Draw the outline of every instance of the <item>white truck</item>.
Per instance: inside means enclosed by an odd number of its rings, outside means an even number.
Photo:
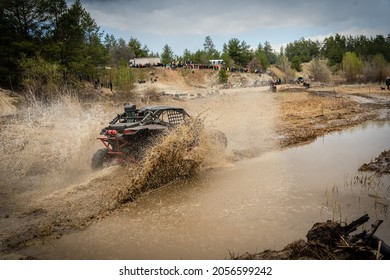
[[[141,67],[160,66],[161,64],[161,59],[158,57],[143,57],[141,58],[134,58],[129,60],[129,67]]]

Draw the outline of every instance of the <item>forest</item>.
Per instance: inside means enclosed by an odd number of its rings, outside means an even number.
[[[110,76],[118,84],[124,84],[123,80],[134,81],[132,71],[127,66],[129,59],[136,57],[159,56],[164,64],[180,60],[200,64],[207,64],[209,59],[223,59],[226,66],[246,67],[250,69],[266,69],[272,64],[287,64],[292,70],[300,71],[303,63],[321,59],[326,61],[328,67],[334,73],[341,71],[346,72],[347,81],[383,82],[388,75],[390,59],[390,34],[372,37],[362,36],[347,36],[336,34],[325,38],[322,42],[301,38],[288,44],[278,52],[274,51],[266,38],[259,38],[258,46],[252,46],[234,37],[224,44],[222,50],[217,50],[210,36],[206,36],[202,48],[193,53],[187,49],[181,54],[174,54],[170,45],[166,43],[160,53],[153,53],[136,38],[131,37],[128,41],[103,32],[79,0],[68,6],[66,0],[3,0],[0,4],[0,87],[14,89],[23,88],[33,80],[40,80],[40,84],[55,85],[60,83],[77,87],[82,80],[93,81],[103,69],[111,69]]]

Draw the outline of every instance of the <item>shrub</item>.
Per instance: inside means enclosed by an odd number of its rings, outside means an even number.
[[[218,72],[219,82],[222,84],[226,84],[228,81],[228,75],[225,69],[220,69],[219,74]]]
[[[133,71],[129,68],[125,66],[120,66],[114,73],[113,87],[114,87],[117,92],[124,95],[124,98],[129,99],[133,97],[132,91],[134,88],[134,83],[136,80],[136,76]]]
[[[342,64],[342,69],[347,82],[351,83],[352,82],[356,82],[359,74],[362,74],[363,67],[363,63],[360,58],[358,58],[356,54],[353,52],[346,52],[343,57]]]
[[[288,81],[294,80],[293,79],[295,74],[293,69],[291,68],[291,64],[289,61],[288,57],[284,56],[280,56],[280,57],[277,64],[280,68],[285,74],[286,75],[285,79]]]
[[[331,78],[331,71],[327,65],[326,61],[325,60],[321,60],[318,58],[316,58],[312,60],[309,65],[309,72],[310,70],[312,76],[315,81],[324,82],[324,83],[329,81]]]
[[[369,57],[364,63],[363,72],[367,82],[380,82],[385,80],[386,76],[386,75],[389,71],[389,65],[382,54],[378,54],[373,57]]]
[[[62,88],[63,82],[65,77],[61,74],[59,65],[54,63],[50,63],[46,61],[39,57],[34,58],[22,58],[19,63],[23,73],[22,80],[22,85],[26,92],[26,96],[29,101],[34,103],[39,102],[48,102],[54,99],[62,92]]]

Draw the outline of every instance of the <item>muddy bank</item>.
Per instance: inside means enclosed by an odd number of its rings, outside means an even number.
[[[298,240],[289,244],[280,251],[270,250],[252,254],[248,253],[238,256],[232,256],[232,259],[241,260],[365,260],[390,259],[390,255],[389,246],[378,239],[374,234],[376,229],[373,227],[379,227],[381,221],[378,221],[372,225],[372,228],[358,233],[352,234],[350,233],[356,230],[357,226],[352,224],[360,219],[369,218],[365,215],[348,225],[342,226],[340,223],[329,221],[321,223],[315,223],[306,236],[306,240]]]
[[[362,165],[359,169],[359,171],[365,171],[374,172],[381,175],[382,174],[389,174],[390,172],[390,150],[385,150],[377,157],[369,163],[366,163]]]
[[[314,140],[318,137],[334,131],[339,131],[344,129],[364,122],[368,120],[372,120],[378,117],[378,110],[350,99],[350,97],[342,95],[336,97],[332,94],[319,95],[314,92],[302,92],[298,93],[287,93],[279,94],[275,97],[278,99],[280,115],[277,131],[280,136],[279,141],[280,147],[286,147]],[[379,108],[387,108],[383,106]]]

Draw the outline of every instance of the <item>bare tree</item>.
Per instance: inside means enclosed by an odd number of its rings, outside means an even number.
[[[287,56],[282,55],[282,56],[279,57],[278,64],[277,64],[284,73],[285,73],[286,77],[285,76],[286,81],[290,81],[293,80],[295,74],[293,68],[292,70],[291,64]]]
[[[383,55],[382,54],[378,54],[373,57],[370,57],[364,61],[363,73],[367,82],[380,82],[385,80],[387,72],[388,74],[389,72],[390,66],[386,61]]]
[[[311,75],[315,81],[324,82],[322,83],[328,82],[331,78],[331,71],[327,65],[327,64],[326,60],[322,60],[318,58],[314,58],[310,63],[309,66],[309,70],[311,73]]]

